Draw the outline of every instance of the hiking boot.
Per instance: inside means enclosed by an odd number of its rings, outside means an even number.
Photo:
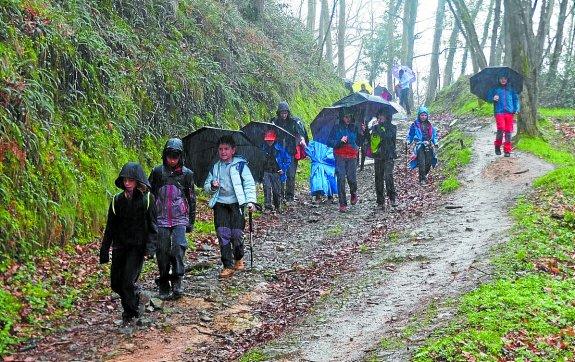
[[[240,259],[235,261],[234,268],[236,271],[240,271],[245,269],[245,263],[243,259]]]
[[[146,308],[149,304],[151,299],[147,292],[141,291],[137,294],[139,295],[138,310],[138,317],[141,317],[144,313]]]
[[[395,200],[397,199],[391,199],[391,206],[393,207],[397,207],[398,205],[397,201]]]
[[[510,157],[510,153],[509,152],[505,152],[504,155],[504,157]]]
[[[232,277],[235,271],[233,268],[225,268],[220,272],[219,277],[222,278],[227,278]]]
[[[159,282],[158,280],[157,284],[159,288],[159,299],[163,300],[167,300],[170,299],[171,295],[170,290],[170,286],[168,282]]]
[[[357,204],[358,200],[358,195],[356,194],[352,194],[351,197],[351,204],[353,205]]]
[[[501,150],[500,146],[495,146],[495,154],[497,155],[501,155]]]
[[[347,212],[347,206],[343,205],[340,205],[339,207],[339,211],[340,213],[344,213]]]
[[[174,298],[179,298],[183,295],[182,278],[183,277],[176,277],[176,278],[172,283],[172,290]]]

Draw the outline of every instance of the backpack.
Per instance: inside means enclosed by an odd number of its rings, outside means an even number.
[[[371,135],[370,140],[368,151],[371,155],[371,156],[376,155],[378,154],[380,145],[381,143],[381,136],[375,133]]]
[[[116,215],[115,204],[117,200],[117,198],[124,192],[120,192],[113,197],[112,205],[112,211],[114,215]],[[150,192],[146,192],[146,210],[148,210],[150,205]]]

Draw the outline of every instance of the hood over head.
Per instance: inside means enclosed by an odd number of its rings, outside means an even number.
[[[125,178],[131,178],[136,180],[140,184],[145,186],[150,190],[151,186],[148,180],[145,175],[143,170],[140,164],[135,162],[127,162],[122,168],[117,179],[115,180],[115,184],[119,189],[124,189],[123,180]]]
[[[180,168],[183,164],[183,156],[184,152],[183,143],[181,139],[177,138],[170,138],[166,143],[163,150],[162,157],[162,159],[165,166],[166,164],[166,158],[168,154],[172,153],[179,154],[180,158],[178,165]]]
[[[283,111],[287,111],[289,113],[288,116],[289,118],[289,114],[291,114],[290,108],[288,103],[285,101],[283,101],[279,103],[277,109],[277,115],[279,118],[279,113]]]
[[[423,113],[427,114],[429,118],[429,111],[427,107],[425,106],[420,106],[417,113],[417,117],[419,120],[419,116]]]

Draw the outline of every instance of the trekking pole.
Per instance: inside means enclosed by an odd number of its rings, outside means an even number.
[[[253,213],[250,209],[248,212],[249,228],[249,239],[250,259],[250,268],[253,269],[254,254],[253,251]]]

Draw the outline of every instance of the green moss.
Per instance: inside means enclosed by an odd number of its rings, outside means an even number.
[[[455,129],[448,133],[448,135],[441,140],[441,149],[439,153],[439,157],[441,164],[441,171],[445,177],[440,186],[441,193],[448,193],[460,188],[460,183],[457,177],[460,169],[471,162],[472,151],[471,147],[472,143],[472,137],[463,133],[462,131]]]
[[[268,360],[268,358],[264,353],[264,352],[259,349],[252,349],[243,355],[239,360],[241,362],[259,362]]]

